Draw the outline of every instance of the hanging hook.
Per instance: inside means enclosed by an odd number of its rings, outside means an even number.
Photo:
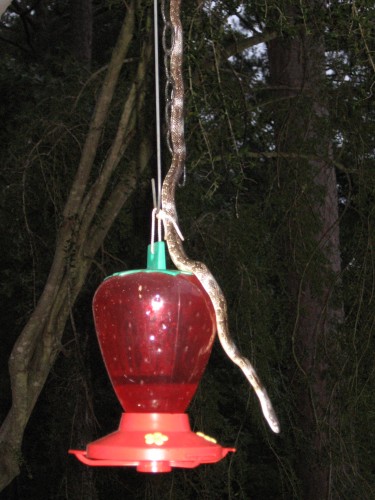
[[[153,177],[151,180],[152,193],[153,203],[153,208],[151,218],[151,253],[154,254],[155,232],[155,222],[157,219],[158,226],[157,228],[158,236],[159,243],[162,239],[162,220],[158,217],[158,213],[161,211],[158,205],[158,201],[156,191],[155,180]]]

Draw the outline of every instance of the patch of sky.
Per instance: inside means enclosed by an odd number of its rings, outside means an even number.
[[[227,24],[230,29],[235,32],[239,34],[248,38],[252,38],[261,32],[262,28],[258,25],[258,31],[248,29],[244,27],[241,21],[239,16],[245,15],[244,8],[245,7],[241,6],[237,9],[238,15],[236,14],[229,16],[227,20]],[[255,58],[258,59],[265,57],[267,52],[266,45],[265,43],[259,43],[251,47],[244,49],[241,53],[241,57],[247,60],[250,60]],[[258,68],[253,76],[255,81],[264,81],[264,74],[262,70]],[[236,56],[231,56],[228,60],[233,63],[236,61]]]
[[[326,75],[331,78],[334,84],[337,86],[344,82],[351,81],[351,77],[347,71],[350,67],[350,63],[348,55],[343,51],[326,51]]]
[[[200,118],[202,121],[202,122],[207,124],[210,123],[214,122],[216,120],[216,116],[212,113],[207,113],[204,112],[200,113]]]
[[[343,146],[344,142],[344,138],[343,134],[339,131],[338,130],[335,134],[334,139],[335,144],[338,146]]]

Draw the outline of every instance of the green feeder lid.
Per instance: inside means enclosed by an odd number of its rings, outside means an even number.
[[[166,246],[164,241],[160,241],[148,246],[147,253],[147,269],[141,269],[118,272],[106,278],[107,279],[116,276],[124,276],[130,274],[142,272],[147,273],[154,272],[158,272],[175,276],[180,274],[191,275],[192,273],[176,270],[166,269]]]

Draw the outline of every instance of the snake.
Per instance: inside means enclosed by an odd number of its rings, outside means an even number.
[[[184,133],[184,86],[182,70],[183,56],[183,31],[180,16],[180,10],[181,0],[171,0],[169,13],[172,36],[172,42],[170,52],[170,76],[172,80],[172,87],[170,113],[170,138],[172,154],[171,164],[162,184],[161,195],[161,209],[158,216],[163,222],[165,239],[171,259],[178,270],[190,273],[196,276],[212,302],[215,314],[217,335],[223,349],[231,361],[239,367],[253,388],[259,400],[263,414],[271,429],[276,433],[280,432],[279,422],[267,392],[250,361],[242,355],[230,335],[228,323],[227,303],[224,294],[209,268],[203,263],[189,258],[185,252],[180,231],[177,229],[178,217],[175,198],[176,188],[183,172],[186,158],[186,149]]]

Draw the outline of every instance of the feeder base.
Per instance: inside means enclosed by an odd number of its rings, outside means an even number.
[[[98,440],[88,444],[85,451],[81,450],[69,450],[69,453],[73,454],[84,464],[92,466],[135,466],[139,472],[157,473],[164,472],[170,472],[173,467],[192,468],[204,463],[216,463],[226,456],[228,452],[236,452],[235,448],[223,448],[212,438],[201,433],[192,433],[187,414],[149,413],[123,413],[118,430]]]

